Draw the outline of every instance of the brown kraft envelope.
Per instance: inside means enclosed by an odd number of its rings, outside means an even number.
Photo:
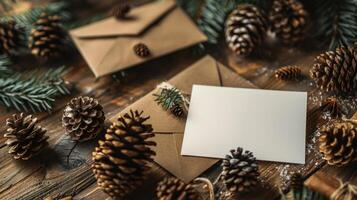
[[[177,177],[186,182],[189,182],[201,174],[218,161],[217,159],[183,156],[180,155],[183,138],[185,124],[185,120],[176,118],[167,111],[164,111],[160,106],[156,104],[153,94],[158,93],[159,89],[156,89],[151,92],[136,102],[125,109],[117,116],[111,120],[114,121],[121,115],[132,110],[144,111],[144,116],[151,116],[147,123],[152,124],[155,134],[154,140],[157,144],[154,150],[156,151],[155,162]],[[210,56],[206,56],[192,66],[177,75],[168,81],[168,82],[182,91],[190,94],[193,84],[198,84],[216,86],[238,87],[255,88],[255,86],[218,62]],[[204,138],[202,138],[202,145],[204,145]]]
[[[94,73],[96,77],[102,76],[127,68],[184,48],[207,40],[206,36],[200,31],[184,12],[182,9],[177,6],[173,0],[167,0],[165,1],[160,1],[133,8],[126,19],[117,20],[116,18],[110,17],[101,21],[70,31],[70,35],[84,58]],[[145,58],[137,56],[133,50],[133,46],[139,43],[144,43],[150,49],[151,55]]]

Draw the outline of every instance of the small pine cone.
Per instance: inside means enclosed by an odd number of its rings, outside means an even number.
[[[318,87],[328,92],[343,93],[354,93],[357,89],[357,50],[350,47],[341,47],[333,51],[329,51],[318,56],[315,59],[313,67],[310,72],[310,75],[315,82]]]
[[[22,45],[21,46],[21,41],[23,41],[23,37],[20,29],[16,27],[16,25],[15,21],[10,21],[6,22],[0,22],[0,53],[3,54],[11,54],[12,51],[19,49]]]
[[[324,112],[328,112],[330,114],[331,118],[338,119],[336,118],[341,118],[344,113],[343,112],[341,108],[341,106],[336,97],[328,97],[324,102],[322,107]]]
[[[150,49],[147,47],[148,46],[142,43],[140,43],[136,44],[133,48],[133,49],[136,55],[138,55],[140,57],[147,57],[151,55]]]
[[[7,132],[3,135],[7,139],[5,143],[9,148],[8,153],[12,154],[15,159],[28,160],[35,155],[39,153],[42,149],[48,145],[47,140],[50,137],[45,136],[46,130],[40,126],[37,125],[37,118],[33,118],[31,115],[25,116],[23,112],[19,115],[14,114],[11,118],[7,119],[6,123],[7,127]]]
[[[243,148],[237,148],[237,150],[231,150],[231,155],[227,155],[223,160],[222,165],[223,169],[222,170],[222,177],[226,186],[229,191],[239,193],[243,193],[247,192],[257,185],[259,175],[258,166],[256,159],[251,152],[247,151],[243,152]]]
[[[302,3],[297,0],[274,0],[271,11],[269,15],[270,22],[272,25],[272,31],[276,33],[277,38],[279,38],[284,44],[289,45],[295,45],[304,39],[306,34],[308,15],[303,6]]]
[[[199,195],[196,189],[195,190],[191,184],[186,184],[182,181],[176,178],[166,178],[158,184],[156,191],[157,197],[158,200],[195,200],[199,199]]]
[[[115,6],[112,11],[112,15],[116,18],[118,19],[122,19],[126,17],[126,15],[130,12],[131,8],[130,5],[126,4],[121,4],[116,6]]]
[[[324,155],[324,159],[326,160],[329,165],[344,165],[349,163],[356,158],[357,154],[357,123],[350,121],[334,121],[336,122],[323,126],[320,131],[321,133],[319,140],[320,145],[319,146],[320,152]]]
[[[89,140],[96,137],[104,128],[105,115],[103,111],[103,108],[96,99],[89,97],[76,97],[71,100],[66,106],[62,118],[62,124],[65,129],[67,134],[73,139],[79,141],[84,141]]]
[[[226,41],[230,49],[237,55],[247,56],[253,52],[263,41],[266,35],[268,27],[267,19],[264,13],[256,7],[252,5],[246,4],[242,4],[237,7],[229,16],[226,21],[225,30]]]
[[[303,176],[299,173],[293,173],[290,178],[290,188],[294,190],[295,191],[301,191],[301,190],[303,187],[304,181]]]
[[[35,56],[42,59],[47,60],[51,58],[57,58],[64,53],[65,49],[65,45],[66,35],[61,25],[61,17],[57,15],[52,16],[45,13],[42,13],[39,18],[34,24],[31,33],[29,41],[29,48],[31,49],[31,53]]]
[[[299,67],[295,66],[285,66],[280,68],[275,71],[275,77],[278,79],[283,80],[294,81],[298,80],[302,77],[301,70]]]
[[[149,169],[147,165],[148,162],[152,161],[152,157],[156,153],[149,148],[157,143],[147,140],[155,136],[151,125],[145,123],[149,117],[143,117],[142,112],[134,111],[136,112],[131,111],[123,116],[118,118],[118,123],[113,123],[107,131],[104,141],[99,140],[99,146],[95,148],[92,157],[94,162],[92,166],[98,185],[109,195],[114,198],[124,198],[138,186],[141,184]]]
[[[185,116],[186,114],[186,113],[183,107],[181,106],[183,105],[177,104],[176,104],[171,107],[173,108],[170,108],[170,112],[175,116],[180,118]]]

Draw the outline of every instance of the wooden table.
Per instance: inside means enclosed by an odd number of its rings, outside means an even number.
[[[70,70],[65,79],[74,83],[76,88],[72,95],[61,99],[56,102],[56,106],[52,113],[40,113],[35,115],[39,120],[41,125],[47,128],[50,146],[38,156],[28,162],[16,161],[7,153],[8,149],[4,144],[3,133],[0,137],[0,200],[24,199],[28,200],[39,199],[49,196],[57,198],[72,195],[75,199],[100,200],[109,197],[96,187],[95,179],[90,168],[91,162],[91,152],[98,141],[91,141],[78,144],[69,157],[68,155],[75,143],[65,136],[61,123],[62,112],[65,105],[71,98],[81,95],[88,95],[97,98],[104,107],[107,119],[111,118],[123,109],[156,87],[156,85],[168,79],[189,66],[204,55],[194,55],[191,49],[186,49],[153,61],[143,64],[128,71],[128,76],[126,81],[122,83],[117,83],[110,77],[105,77],[97,80],[79,54],[75,53],[73,61],[67,64]],[[289,83],[276,80],[273,75],[274,68],[284,65],[294,64],[302,67],[304,74],[308,75],[309,70],[318,51],[308,51],[303,49],[291,49],[268,46],[264,55],[238,61],[223,44],[208,49],[209,54],[261,88],[269,89],[288,90],[309,91],[307,137],[307,157],[306,165],[294,165],[265,162],[260,162],[260,169],[262,176],[262,185],[252,194],[248,194],[240,199],[277,199],[279,195],[278,189],[281,179],[285,179],[290,172],[300,171],[307,177],[311,176],[320,170],[327,171],[337,177],[357,183],[356,169],[352,166],[342,169],[326,166],[316,148],[315,142],[316,138],[315,130],[319,123],[321,124],[319,104],[319,94],[314,89],[308,79],[295,83]],[[152,173],[147,181],[135,194],[131,199],[140,200],[152,199],[155,186],[158,181],[169,175],[166,171],[156,164],[152,162]],[[2,134],[5,130],[5,120],[15,112],[1,108],[0,122],[3,124],[0,128]],[[220,172],[217,164],[202,175],[214,180]]]

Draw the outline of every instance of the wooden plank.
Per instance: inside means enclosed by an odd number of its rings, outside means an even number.
[[[200,56],[194,55],[188,50],[183,50],[128,70],[128,80],[123,84],[115,84],[109,76],[96,80],[78,53],[74,57],[74,62],[68,63],[71,67],[66,80],[75,82],[76,90],[73,94],[58,101],[52,114],[43,113],[37,114],[41,124],[48,129],[49,141],[50,145],[47,150],[32,160],[25,162],[13,160],[7,153],[7,149],[4,145],[4,137],[0,135],[0,199],[41,199],[48,196],[52,196],[56,198],[69,195],[73,195],[76,199],[99,200],[107,198],[106,194],[96,187],[96,183],[90,168],[91,160],[91,152],[96,144],[96,140],[76,145],[72,154],[68,156],[69,151],[76,144],[65,136],[60,121],[64,106],[72,97],[80,95],[89,95],[99,99],[104,108],[107,118],[110,118],[154,88],[159,83],[168,79],[198,60]],[[315,131],[317,124],[321,123],[319,105],[312,99],[316,94],[311,87],[310,81],[307,79],[297,83],[277,81],[272,74],[276,68],[283,65],[292,64],[301,66],[306,77],[312,64],[313,57],[319,53],[284,48],[272,49],[269,54],[259,57],[238,60],[223,44],[207,49],[214,57],[251,81],[259,87],[269,89],[309,91],[307,134],[307,148],[306,165],[294,165],[278,163],[260,162],[260,168],[262,185],[253,192],[239,199],[274,199],[278,197],[278,187],[282,179],[287,178],[290,172],[301,171],[307,178],[322,167],[324,163],[317,151],[315,143],[316,139]],[[154,197],[154,190],[156,185],[162,178],[170,175],[157,164],[153,163],[151,173],[147,182],[135,192],[129,199],[139,200]],[[353,165],[337,171],[328,167],[323,167],[321,174],[337,173],[339,177],[349,177],[356,181]],[[218,163],[202,175],[214,181],[220,171]],[[5,112],[4,108],[0,108],[0,112],[5,114],[0,116],[0,120],[4,124],[6,119],[15,111]],[[219,191],[223,191],[224,187],[221,182],[217,186]],[[86,16],[92,12],[88,10],[78,16]],[[0,126],[0,131],[5,132],[5,126]],[[203,195],[204,199],[208,199],[208,195]],[[109,5],[103,5],[106,9]]]

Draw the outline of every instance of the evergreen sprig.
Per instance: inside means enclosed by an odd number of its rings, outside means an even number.
[[[22,73],[14,71],[9,68],[11,63],[7,56],[0,56],[0,104],[1,104],[8,108],[13,108],[19,111],[34,112],[51,111],[56,97],[66,95],[70,93],[70,90],[68,82],[64,81],[62,77],[65,72],[65,66],[54,69],[47,70],[46,72],[36,71]]]
[[[308,189],[310,188],[304,187],[300,190],[291,190],[288,194],[284,195],[282,195],[281,200],[328,200],[328,199],[319,193],[315,191]]]
[[[12,72],[12,69],[11,71],[9,67],[11,64],[11,62],[9,58],[5,55],[0,55],[0,78],[4,77],[8,77]]]
[[[153,94],[156,98],[155,100],[159,106],[160,104],[164,110],[168,110],[172,108],[176,105],[180,105],[183,104],[184,101],[180,92],[177,88],[173,87],[174,88],[162,88],[160,93],[158,94]]]
[[[20,26],[25,27],[28,31],[31,28],[33,23],[37,20],[41,13],[45,12],[51,14],[55,14],[59,15],[65,19],[69,19],[70,15],[67,11],[68,3],[64,1],[60,1],[58,2],[54,2],[46,4],[41,6],[37,6],[26,11],[12,16],[4,16],[3,15],[2,20],[15,20]]]
[[[317,26],[318,28],[316,37],[324,40],[324,44],[327,45],[330,50],[332,50],[339,46],[348,46],[354,43],[357,39],[357,0],[319,0],[314,2],[319,6],[313,6],[317,8],[316,9]]]
[[[39,85],[48,86],[46,85],[53,87],[51,88],[56,89],[56,95],[54,96],[62,96],[70,94],[70,84],[61,77],[66,73],[65,68],[66,70],[65,66],[64,66],[54,69],[50,69],[46,72],[35,72],[29,73],[31,77],[33,77],[34,81]]]
[[[19,111],[23,111],[27,112],[32,111],[32,112],[51,111],[53,102],[55,101],[53,97],[57,94],[57,90],[49,85],[38,85],[35,79],[27,80],[21,80],[21,77],[18,75],[7,78],[0,79],[0,104],[1,104],[9,108],[14,108]]]

